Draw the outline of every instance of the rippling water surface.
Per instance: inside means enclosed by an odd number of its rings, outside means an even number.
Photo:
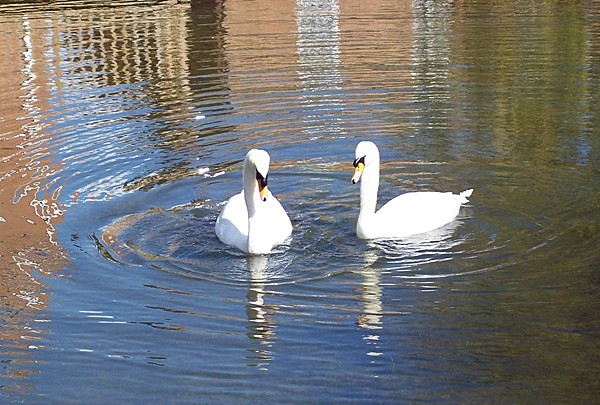
[[[94,1],[1,4],[0,119],[0,397],[11,402],[69,403],[154,402],[166,403],[243,402],[592,402],[600,393],[600,220],[599,216],[600,160],[600,11],[593,2],[558,3],[550,1],[518,3],[407,1],[226,1],[181,3],[167,2],[112,3],[109,9]],[[359,241],[355,235],[359,187],[350,183],[355,144],[364,138],[377,142],[382,154],[381,202],[407,191],[476,191],[455,222],[438,230],[402,240]],[[269,256],[250,257],[218,242],[213,224],[224,202],[241,188],[241,163],[250,147],[267,148],[272,158],[269,187],[288,211],[294,226],[292,238]]]

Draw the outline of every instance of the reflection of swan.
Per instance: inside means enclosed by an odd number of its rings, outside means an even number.
[[[251,365],[265,369],[268,361],[272,360],[272,354],[270,349],[274,338],[274,322],[266,308],[264,300],[266,276],[265,272],[269,258],[266,256],[250,256],[248,259],[248,265],[251,277],[251,282],[248,290],[247,299],[246,311],[248,323],[248,330],[247,335],[253,344],[248,350],[251,354],[247,355],[247,359],[252,362]],[[255,348],[254,343],[258,344]]]
[[[358,325],[365,330],[365,333],[362,338],[369,347],[368,356],[378,356],[383,355],[379,346],[380,332],[377,331],[383,328],[382,315],[383,317],[382,289],[380,282],[380,271],[372,268],[365,268],[359,272],[363,277],[360,291],[362,301],[363,309],[357,320]]]
[[[358,324],[362,327],[368,329],[381,329],[382,305],[382,288],[380,284],[380,270],[369,268],[365,268],[359,272],[363,278],[361,288],[361,294],[363,307],[363,311],[359,317]]]
[[[365,269],[390,274],[397,280],[412,280],[407,282],[414,283],[416,279],[423,289],[429,290],[436,287],[434,279],[456,276],[464,273],[456,273],[452,265],[442,263],[454,261],[460,252],[459,247],[465,240],[464,236],[456,237],[454,233],[459,224],[458,220],[432,231],[408,237],[392,239],[374,239],[367,242],[368,249],[364,250]]]
[[[357,319],[357,323],[363,330],[363,340],[369,347],[368,355],[374,357],[383,355],[379,342],[381,334],[380,330],[384,329],[383,290],[382,275],[387,274],[392,277],[429,278],[427,274],[415,275],[415,271],[420,271],[421,265],[440,262],[446,260],[453,248],[460,244],[461,240],[452,237],[457,225],[452,223],[448,225],[429,232],[400,239],[379,239],[369,240],[366,244],[368,248],[363,252],[364,268],[355,272],[362,277],[360,290],[362,310]],[[430,290],[436,286],[429,280],[420,281],[423,290]],[[393,311],[387,310],[386,314],[403,315],[409,315],[411,311]],[[407,271],[411,271],[410,276],[400,276]]]
[[[379,168],[380,158],[377,146],[373,142],[364,141],[357,144],[354,163],[355,169],[351,182],[356,183],[362,178],[362,182],[360,190],[360,211],[356,231],[359,238],[366,239],[403,237],[426,232],[440,227],[454,220],[458,213],[462,204],[466,203],[473,190],[466,190],[459,194],[432,192],[415,192],[403,194],[391,200],[376,212],[377,194],[379,183]]]
[[[410,267],[419,262],[423,255],[430,255],[437,258],[432,260],[444,260],[444,257],[452,254],[452,250],[464,242],[463,238],[455,238],[454,234],[459,225],[459,221],[454,221],[444,226],[424,233],[413,235],[399,239],[377,239],[369,240],[367,244],[369,248],[364,254],[367,265],[374,266],[377,259],[384,258],[386,261],[399,259]]]
[[[277,199],[270,192],[267,187],[267,182],[270,158],[267,152],[263,150],[253,149],[248,152],[244,161],[243,172],[243,191],[230,198],[221,212],[216,222],[215,231],[218,237],[223,243],[234,246],[247,253],[254,254],[265,254],[270,253],[273,246],[284,241],[292,232],[291,222],[286,212]]]

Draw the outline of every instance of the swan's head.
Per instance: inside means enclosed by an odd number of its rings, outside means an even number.
[[[268,175],[270,160],[270,156],[265,150],[253,149],[247,153],[245,160],[244,165],[247,170],[253,170],[258,187],[260,198],[263,202],[267,200],[268,192],[267,183],[268,185]]]
[[[355,184],[359,181],[364,170],[367,167],[372,163],[379,161],[379,152],[377,146],[373,142],[367,141],[361,141],[357,146],[355,152],[355,159],[353,163],[355,168],[354,173],[352,177],[352,183]]]

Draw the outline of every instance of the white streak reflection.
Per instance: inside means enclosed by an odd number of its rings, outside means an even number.
[[[364,253],[365,268],[357,272],[362,278],[360,292],[362,307],[362,311],[357,320],[358,325],[365,330],[362,338],[369,348],[368,356],[377,357],[383,354],[379,349],[380,330],[384,328],[383,321],[385,312],[383,308],[381,275],[385,273],[409,274],[405,277],[425,277],[429,275],[419,274],[422,266],[447,261],[452,257],[454,248],[462,243],[463,239],[455,237],[455,231],[459,221],[455,221],[446,226],[430,232],[403,239],[382,239],[367,241],[368,248]],[[423,292],[435,290],[436,286],[434,281],[425,281],[418,284]],[[395,312],[396,316],[410,313]],[[398,277],[394,274],[391,277]]]
[[[362,311],[358,318],[357,322],[360,327],[366,330],[363,339],[369,348],[368,356],[379,356],[383,354],[380,350],[379,345],[380,336],[378,331],[383,328],[383,322],[382,318],[383,314],[382,293],[382,289],[380,281],[380,271],[368,268],[361,271],[362,279],[361,289]]]
[[[339,18],[340,18],[340,8],[337,0],[298,0],[296,4],[297,38],[297,47],[299,68],[298,73],[303,91],[303,104],[306,111],[304,119],[306,126],[307,135],[315,137],[337,135],[343,135],[344,131],[341,126],[340,114],[343,109],[342,92],[342,78],[339,67],[341,62]]]
[[[250,276],[250,284],[248,288],[246,311],[248,323],[247,329],[248,329],[247,335],[251,342],[246,359],[249,361],[249,365],[257,367],[262,370],[268,370],[268,364],[272,359],[272,346],[275,335],[274,330],[276,326],[272,317],[273,313],[265,303],[264,299],[265,293],[265,282],[267,281],[266,270],[269,258],[268,256],[249,256],[247,259],[248,269]]]

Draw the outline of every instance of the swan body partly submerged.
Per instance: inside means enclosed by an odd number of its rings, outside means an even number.
[[[215,224],[215,232],[217,236],[223,243],[234,246],[247,253],[254,254],[266,254],[270,253],[274,245],[284,242],[292,233],[292,224],[285,210],[277,199],[271,193],[267,187],[270,158],[265,150],[252,149],[246,155],[243,168],[243,190],[229,199],[223,208]]]
[[[449,192],[411,192],[400,195],[391,200],[376,211],[379,176],[380,157],[378,148],[373,142],[363,141],[358,144],[356,148],[354,165],[355,169],[352,179],[353,184],[361,180],[360,193],[360,210],[356,230],[357,236],[362,239],[391,238],[405,237],[430,231],[441,227],[454,220],[458,214],[461,206],[466,203],[473,190],[469,189],[457,194]]]

